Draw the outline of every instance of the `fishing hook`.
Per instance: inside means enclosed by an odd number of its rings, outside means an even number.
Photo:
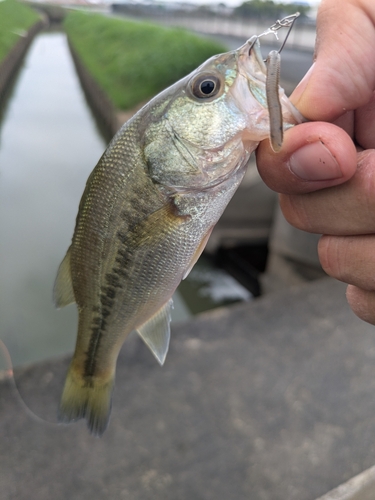
[[[289,28],[287,33],[281,46],[277,52],[281,53],[285,45],[291,31],[296,20],[301,14],[297,12],[293,14],[285,17],[280,20],[278,20],[265,31],[259,35],[255,35],[250,38],[247,42],[249,45],[249,53],[256,42],[259,38],[271,34],[273,34],[279,41],[278,32],[281,28]]]
[[[258,38],[269,34],[273,34],[278,41],[279,39],[277,31],[282,28],[289,28],[287,33],[281,46],[278,51],[280,54],[285,45],[291,31],[296,20],[301,14],[297,12],[293,14],[288,16],[287,16],[280,20],[278,20],[270,27],[264,32],[259,35],[258,34]]]

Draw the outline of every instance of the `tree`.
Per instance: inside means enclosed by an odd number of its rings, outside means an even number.
[[[276,3],[272,0],[248,0],[243,3],[234,9],[234,15],[237,15],[241,17],[249,17],[265,19],[275,19],[284,17],[287,15],[292,14],[298,11],[302,16],[306,15],[310,9],[309,5],[302,3],[290,3],[286,4],[282,3]]]

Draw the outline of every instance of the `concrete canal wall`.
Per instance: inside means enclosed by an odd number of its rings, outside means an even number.
[[[107,133],[113,136],[121,126],[120,120],[118,116],[119,112],[107,95],[100,87],[96,81],[88,71],[80,59],[69,40],[69,46],[72,56],[82,87],[91,106],[98,118],[102,123]]]
[[[104,127],[108,136],[113,136],[124,122],[130,118],[144,103],[137,106],[132,110],[125,112],[118,110],[83,65],[72,45],[69,43],[70,51],[83,89],[88,100],[98,119]],[[13,47],[5,58],[0,64],[0,101],[4,98],[6,92],[15,75],[22,63],[27,50],[31,44],[36,35],[51,22],[56,22],[60,23],[62,19],[61,15],[58,19],[50,16],[50,12],[47,11],[39,21],[31,27],[25,35],[21,35],[18,41]]]
[[[20,35],[20,38],[16,44],[0,64],[0,100],[2,99],[11,81],[22,62],[26,51],[37,33],[48,24],[46,17],[41,19],[31,27],[25,35]]]
[[[68,38],[69,46],[73,61],[83,89],[87,99],[98,120],[104,129],[106,135],[112,138],[123,124],[133,116],[148,101],[139,103],[131,109],[123,111],[116,107],[106,93],[102,89],[86,68]]]
[[[112,138],[122,125],[134,115],[148,101],[139,103],[129,110],[123,111],[116,107],[106,93],[102,89],[86,68],[68,38],[70,50],[80,82],[91,108],[94,112],[99,122],[104,128],[105,134]]]

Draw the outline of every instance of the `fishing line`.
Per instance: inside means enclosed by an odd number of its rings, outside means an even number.
[[[14,375],[13,365],[9,351],[6,346],[4,342],[0,339],[0,351],[2,355],[5,362],[5,370],[0,370],[0,382],[7,381],[11,386],[16,399],[27,415],[35,421],[39,423],[47,424],[50,426],[60,426],[59,422],[53,422],[45,419],[39,416],[31,410],[24,400],[18,388]]]

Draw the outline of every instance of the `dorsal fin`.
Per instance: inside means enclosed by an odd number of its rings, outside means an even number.
[[[160,365],[163,365],[168,351],[170,338],[170,330],[171,310],[173,307],[173,300],[171,299],[160,309],[145,323],[141,326],[137,328],[137,331],[156,358]]]
[[[56,307],[60,308],[75,302],[75,300],[71,276],[70,255],[70,246],[64,258],[59,267],[56,279],[54,284],[53,297],[54,302]]]

